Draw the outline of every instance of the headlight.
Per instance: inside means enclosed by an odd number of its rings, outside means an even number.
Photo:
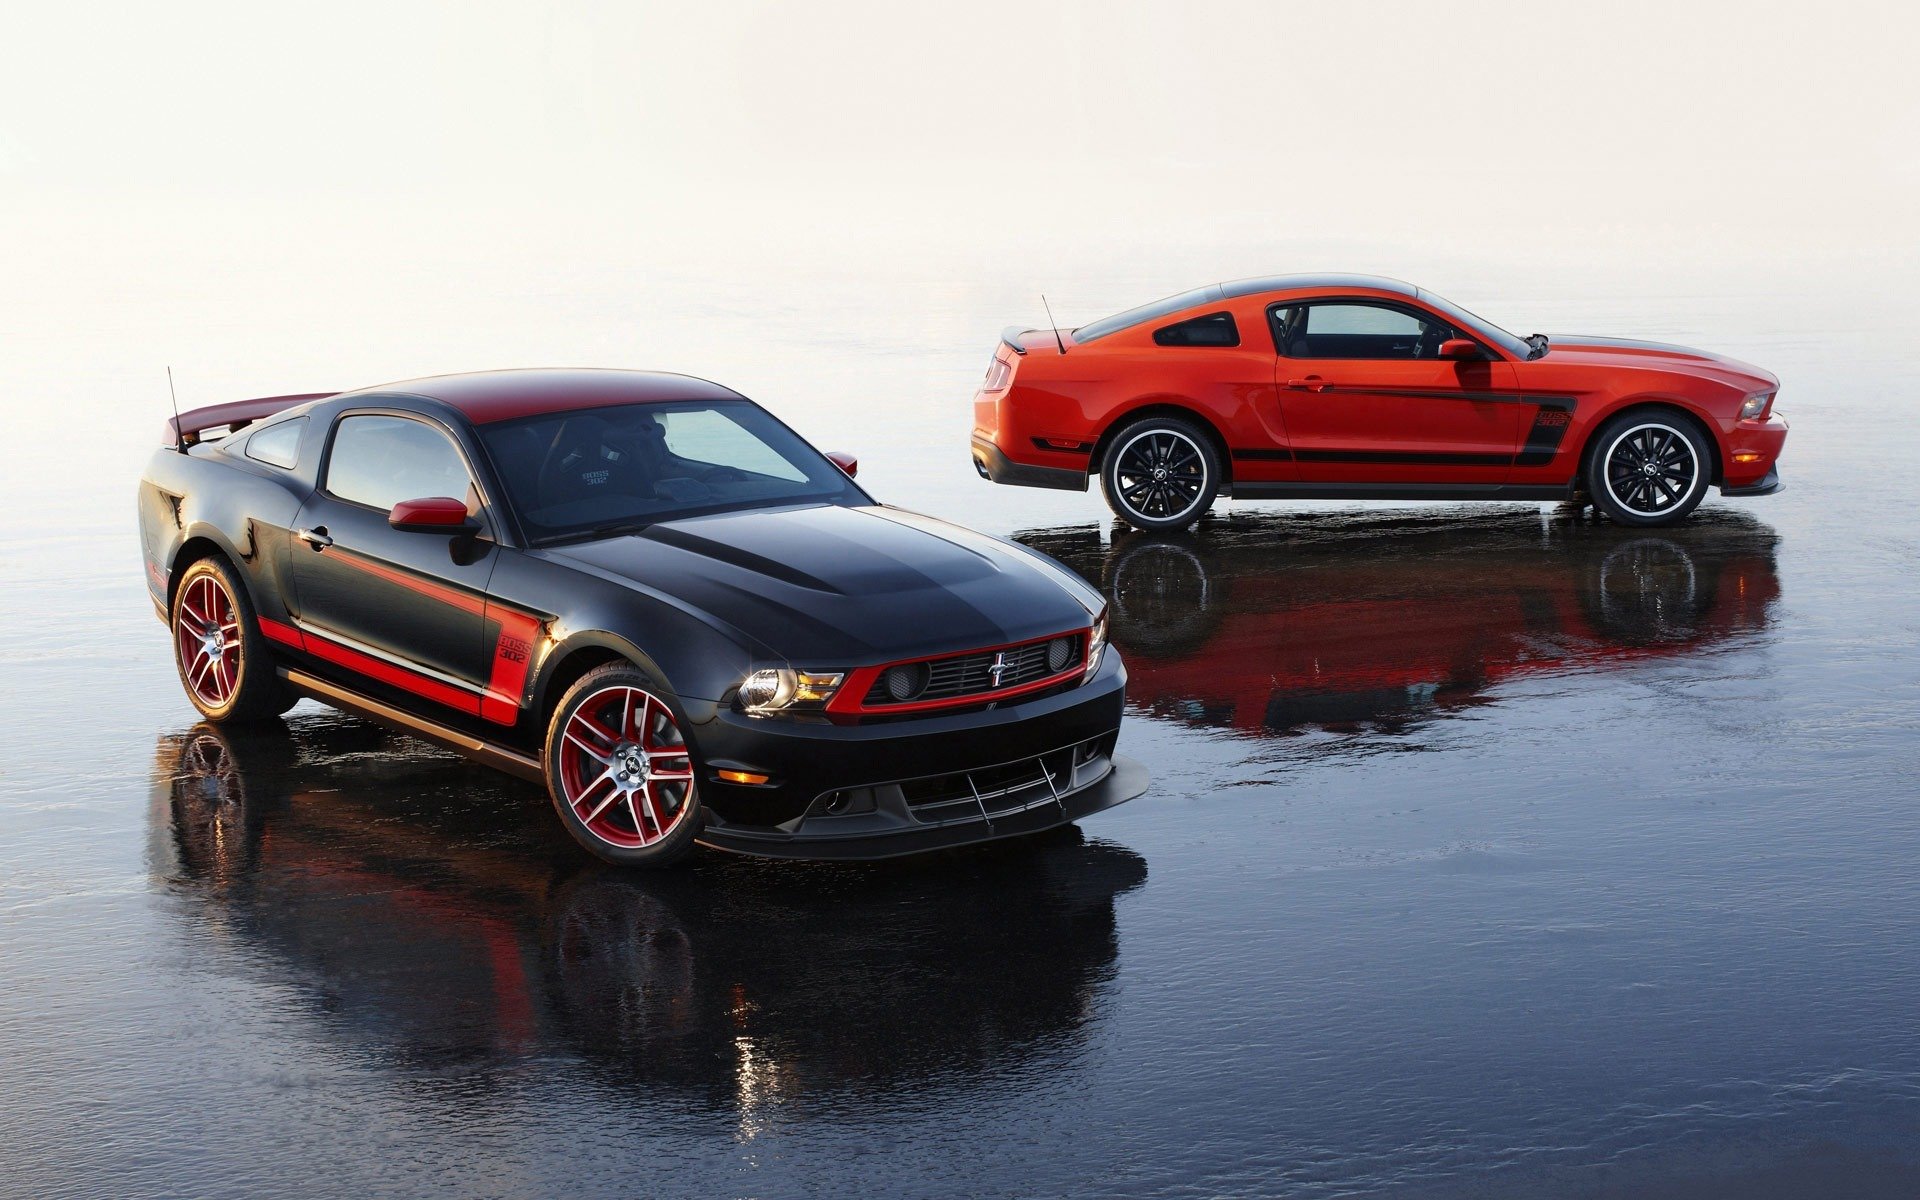
[[[1103,608],[1095,620],[1089,632],[1087,648],[1085,676],[1089,677],[1097,671],[1106,642],[1108,622],[1107,611]]]
[[[843,673],[802,672],[784,668],[761,668],[748,675],[741,683],[737,691],[738,703],[745,712],[757,715],[794,710],[816,710],[825,706],[844,679]]]
[[[1749,395],[1744,399],[1740,412],[1740,419],[1758,419],[1766,413],[1776,393],[1770,392],[1762,392]]]

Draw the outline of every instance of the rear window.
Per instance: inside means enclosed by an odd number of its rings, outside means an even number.
[[[1220,284],[1212,284],[1160,300],[1080,327],[1073,332],[1076,343],[1086,343],[1128,328],[1210,302],[1219,302],[1225,298]]]
[[[1236,323],[1230,313],[1222,312],[1194,318],[1158,329],[1154,334],[1155,344],[1165,346],[1214,347],[1237,347],[1240,342]]]

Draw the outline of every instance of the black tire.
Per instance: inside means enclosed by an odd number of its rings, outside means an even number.
[[[1110,436],[1100,470],[1103,495],[1116,516],[1137,529],[1162,531],[1188,528],[1210,509],[1222,482],[1222,464],[1210,436],[1195,423],[1176,417],[1154,415],[1129,424]]]
[[[1658,527],[1674,524],[1689,515],[1704,498],[1713,474],[1714,446],[1691,418],[1669,409],[1641,409],[1619,414],[1605,423],[1590,442],[1585,473],[1586,490],[1596,508],[1618,524],[1640,527]]]
[[[691,854],[704,822],[697,789],[698,761],[682,733],[688,723],[675,697],[644,670],[621,661],[592,670],[566,691],[549,721],[542,758],[548,793],[562,824],[582,847],[606,862],[629,867],[665,867]]]
[[[186,568],[175,590],[169,621],[178,673],[190,701],[207,720],[218,724],[272,721],[291,708],[298,698],[277,675],[273,655],[261,632],[246,589],[226,561],[216,556],[199,559]]]

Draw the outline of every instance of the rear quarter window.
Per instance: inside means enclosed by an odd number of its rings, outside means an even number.
[[[291,470],[298,465],[300,445],[307,425],[307,418],[300,417],[266,426],[249,435],[244,442],[243,453],[247,458],[278,468]]]
[[[1231,313],[1221,312],[1193,318],[1157,329],[1154,333],[1154,343],[1163,346],[1214,347],[1234,347],[1240,344],[1237,326]]]

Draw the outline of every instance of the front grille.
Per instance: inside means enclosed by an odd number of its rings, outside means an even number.
[[[867,707],[885,707],[897,704],[947,700],[973,696],[989,699],[993,693],[1025,685],[1063,673],[1080,664],[1084,655],[1084,634],[1064,634],[1073,643],[1065,664],[1056,671],[1049,664],[1049,645],[1057,639],[1047,638],[996,651],[972,652],[926,661],[927,678],[923,689],[903,700],[896,698],[889,689],[889,671],[880,671],[864,698]],[[997,657],[1002,668],[996,685],[992,668]]]
[[[951,773],[826,793],[816,799],[812,812],[817,817],[858,816],[879,811],[909,814],[915,823],[942,824],[958,821],[988,821],[1043,805],[1058,804],[1062,798],[1105,777],[1110,767],[1117,735],[1109,733],[1061,749],[1023,759]]]

